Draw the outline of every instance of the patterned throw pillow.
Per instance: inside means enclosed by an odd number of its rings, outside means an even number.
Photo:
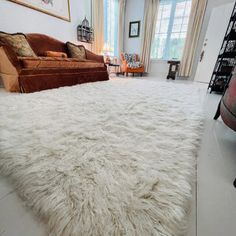
[[[0,32],[0,40],[1,40],[11,46],[13,50],[17,55],[17,56],[26,57],[37,57],[36,55],[30,46],[24,34],[19,33],[15,34],[9,34],[2,32]]]
[[[84,46],[80,45],[76,45],[72,43],[68,42],[66,43],[67,45],[67,47],[71,58],[76,58],[80,60],[85,60],[86,58],[86,52]]]
[[[124,56],[125,59],[128,63],[128,67],[131,68],[139,68],[143,65],[138,61],[136,61],[136,54],[131,54],[125,53]]]
[[[125,60],[129,63],[136,62],[136,54],[131,54],[125,53],[124,56]]]

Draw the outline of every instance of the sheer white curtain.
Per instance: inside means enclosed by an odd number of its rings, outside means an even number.
[[[125,14],[126,4],[126,0],[118,0],[119,2],[119,20],[118,25],[119,23],[118,28],[118,49],[119,57],[122,51],[123,53],[124,47],[124,36],[125,20]]]
[[[143,28],[143,38],[142,43],[141,60],[145,67],[145,71],[148,72],[150,63],[151,50],[153,37],[155,32],[156,22],[159,4],[159,0],[146,0],[145,6],[145,10]]]
[[[94,41],[92,47],[92,51],[97,54],[101,54],[103,49],[104,41],[104,11],[103,0],[92,0],[92,26],[94,30]]]
[[[180,67],[179,76],[185,77],[189,77],[191,75],[193,64],[194,57],[196,50],[197,44],[200,34],[207,4],[207,0],[192,0],[192,4],[187,33],[183,54]]]

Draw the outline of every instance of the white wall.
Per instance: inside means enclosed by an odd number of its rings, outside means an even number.
[[[145,0],[127,0],[126,10],[125,17],[125,25],[124,44],[124,51],[128,53],[135,53],[140,54],[141,50],[141,42],[143,33],[142,32],[143,27],[144,7]],[[140,36],[137,38],[129,38],[129,22],[131,22],[132,21],[141,21]]]
[[[169,69],[169,63],[168,65],[167,61],[163,60],[151,60],[150,66],[149,73],[150,76],[155,77],[159,79],[165,79],[167,76]]]
[[[6,0],[0,0],[0,31],[12,33],[16,32],[33,33],[41,33],[49,35],[63,41],[72,41],[78,44],[76,33],[76,28],[81,22],[85,16],[90,20],[91,16],[90,3],[92,2],[89,0],[70,0],[71,23],[46,14],[11,2]]]

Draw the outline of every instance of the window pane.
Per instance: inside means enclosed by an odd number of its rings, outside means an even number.
[[[191,0],[160,0],[160,4],[158,13],[158,17],[156,27],[155,36],[153,42],[152,49],[151,58],[162,59],[168,60],[173,58],[176,59],[180,59],[182,55],[183,50],[188,26],[188,22],[191,9]]]
[[[185,7],[186,2],[180,2],[182,3],[177,3],[176,7],[176,11],[175,15],[176,17],[180,17],[184,15]]]
[[[181,18],[175,18],[173,24],[172,32],[180,32],[181,30],[182,25],[183,21],[183,19]]]
[[[189,18],[188,17],[184,17],[183,22],[184,25],[187,25],[189,20]]]
[[[186,36],[188,25],[187,24],[183,24],[182,27],[181,31],[186,33],[185,34]]]
[[[163,4],[162,14],[162,18],[169,18],[170,17],[171,9],[171,4],[164,4],[166,5]]]
[[[118,0],[104,0],[104,39],[105,43],[112,51],[108,53],[112,56],[118,56],[118,11]]]
[[[162,20],[160,26],[159,25],[160,29],[159,33],[167,33],[169,24],[169,20]]]
[[[167,34],[161,34],[157,36],[155,36],[155,39],[153,43],[151,57],[152,57],[153,59],[156,54],[158,58],[163,58],[164,54],[164,51],[166,43],[167,38]]]

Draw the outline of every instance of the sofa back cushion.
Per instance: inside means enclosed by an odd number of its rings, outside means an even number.
[[[67,48],[65,43],[62,42],[49,36],[41,34],[37,34],[33,33],[35,34],[26,34],[26,37],[29,43],[33,49],[35,53],[39,56],[44,56],[46,51],[50,51],[63,52],[67,54],[68,54]]]
[[[76,45],[70,42],[67,42],[66,44],[68,49],[69,55],[72,58],[76,58],[80,60],[85,60],[86,58],[86,51],[84,46],[82,45]]]
[[[0,32],[0,40],[10,46],[12,49],[17,55],[17,56],[28,57],[36,57],[36,55],[29,44],[24,34],[20,33],[13,34],[9,34],[4,32]]]

